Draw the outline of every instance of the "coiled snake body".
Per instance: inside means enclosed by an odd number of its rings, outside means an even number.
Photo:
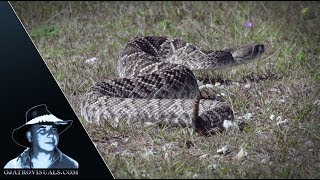
[[[196,78],[192,71],[200,70],[212,70],[251,62],[258,57],[264,52],[264,44],[249,45],[238,48],[221,50],[222,51],[207,51],[195,45],[191,44],[179,39],[163,37],[140,37],[134,39],[126,45],[118,63],[118,70],[120,78],[112,80],[107,80],[97,83],[88,90],[83,97],[81,104],[81,114],[88,123],[100,123],[104,121],[116,126],[120,120],[148,122],[157,122],[161,124],[168,124],[178,126],[187,126],[192,125],[196,130],[205,131],[209,131],[214,128],[220,127],[224,120],[233,119],[233,113],[228,103],[207,99],[199,99],[200,93]],[[198,102],[197,111],[195,112],[195,102]]]

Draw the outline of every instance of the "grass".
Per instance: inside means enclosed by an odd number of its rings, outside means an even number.
[[[320,63],[319,56],[320,48],[319,17],[320,3],[316,2],[11,2],[12,5],[61,88],[77,114],[79,114],[79,98],[93,83],[105,78],[110,79],[117,77],[116,64],[121,52],[127,42],[137,36],[146,35],[156,35],[180,38],[208,49],[218,50],[250,43],[264,42],[267,52],[259,60],[247,65],[196,74],[199,78],[206,79],[211,83],[229,81],[238,82],[238,85],[223,85],[217,86],[217,91],[224,92],[232,105],[237,118],[251,113],[252,117],[247,120],[248,124],[242,132],[228,131],[209,137],[198,136],[190,129],[177,129],[136,124],[128,125],[122,124],[116,130],[106,126],[97,127],[87,124],[80,119],[115,178],[320,178],[320,151],[319,99]],[[216,151],[226,145],[231,153],[224,155],[219,155]],[[287,120],[287,125],[281,129],[277,124],[280,119]],[[249,29],[243,26],[246,21],[253,21],[253,28]],[[248,154],[240,158],[236,157],[242,148]],[[98,59],[93,63],[85,62],[92,57]]]

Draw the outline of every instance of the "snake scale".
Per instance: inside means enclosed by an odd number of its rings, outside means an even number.
[[[126,45],[118,62],[118,70],[119,78],[111,80],[107,79],[96,83],[84,94],[81,103],[81,116],[89,123],[94,123],[99,124],[103,122],[107,122],[113,126],[117,126],[121,120],[125,120],[129,123],[140,122],[151,122],[185,127],[190,126],[201,132],[208,132],[214,128],[221,127],[224,120],[231,120],[234,118],[232,109],[228,103],[210,99],[203,99],[198,86],[194,71],[214,70],[226,67],[249,63],[264,53],[265,49],[263,44],[246,45],[237,48],[233,48],[216,51],[206,50],[198,46],[176,38],[148,36],[135,38]]]

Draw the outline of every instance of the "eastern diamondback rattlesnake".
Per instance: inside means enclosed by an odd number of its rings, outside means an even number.
[[[233,112],[228,103],[207,99],[200,99],[200,93],[196,78],[192,71],[201,70],[211,70],[248,63],[252,61],[264,53],[264,45],[262,44],[244,46],[239,48],[227,49],[220,51],[207,51],[195,45],[186,42],[182,40],[163,37],[139,37],[128,43],[125,48],[118,63],[118,70],[120,78],[112,80],[105,80],[96,84],[86,92],[81,103],[81,114],[87,122],[100,124],[103,121],[107,122],[114,126],[118,124],[120,120],[148,122],[158,122],[161,124],[167,124],[179,126],[187,126],[191,125],[200,132],[209,131],[217,127],[222,127],[223,120],[233,120]]]

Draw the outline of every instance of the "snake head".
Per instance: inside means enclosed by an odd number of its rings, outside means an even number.
[[[263,44],[256,44],[254,45],[248,45],[240,47],[241,48],[230,49],[230,51],[234,59],[237,63],[238,64],[245,64],[250,62],[262,55],[265,51],[265,48]]]

